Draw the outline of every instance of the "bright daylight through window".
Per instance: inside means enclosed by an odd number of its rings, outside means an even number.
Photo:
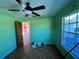
[[[64,48],[65,49],[68,51],[70,51],[78,42],[79,43],[79,16],[79,11],[76,11],[76,12],[62,18],[62,45]],[[79,44],[78,44],[78,45],[69,53],[75,57],[75,59],[78,59],[79,57]]]

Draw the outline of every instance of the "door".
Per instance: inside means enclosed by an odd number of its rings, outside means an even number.
[[[17,21],[15,23],[16,32],[16,36],[17,46],[19,48],[23,46],[23,42],[22,33],[22,23]]]

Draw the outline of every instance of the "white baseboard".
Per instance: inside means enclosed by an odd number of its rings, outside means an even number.
[[[43,44],[48,44],[57,45],[55,43],[45,43]]]

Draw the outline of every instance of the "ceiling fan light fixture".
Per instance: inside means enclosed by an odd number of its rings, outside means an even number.
[[[46,8],[44,7],[46,6],[42,5],[35,7],[31,8],[33,7],[31,7],[29,2],[26,2],[26,4],[23,4],[21,0],[16,0],[16,2],[18,2],[21,6],[22,4],[21,10],[11,9],[8,10],[11,11],[21,11],[25,16],[25,17],[34,15],[33,16],[33,17],[37,16],[41,16],[37,13],[33,11],[42,10]]]
[[[33,13],[30,11],[26,11],[26,13],[30,15],[31,14]]]

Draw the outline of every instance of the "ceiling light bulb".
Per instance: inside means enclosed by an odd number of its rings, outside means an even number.
[[[32,14],[32,12],[30,11],[26,11],[27,14]]]

